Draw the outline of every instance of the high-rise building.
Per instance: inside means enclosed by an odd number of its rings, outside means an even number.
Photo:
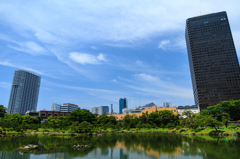
[[[14,74],[12,86],[10,95],[8,107],[8,112],[6,113],[11,114],[18,113],[23,115],[28,111],[36,111],[37,107],[39,92],[41,77],[31,72],[24,70],[16,70]]]
[[[55,111],[60,111],[61,104],[56,102],[55,101],[52,105],[52,109],[50,110]]]
[[[103,112],[104,114],[109,113],[109,106],[100,106],[103,108]]]
[[[63,103],[63,105],[61,105],[60,110],[62,112],[71,112],[75,110],[80,109],[80,107],[77,107],[79,106],[74,104],[68,103]]]
[[[218,104],[222,101],[233,99],[240,99],[240,71],[239,64],[233,40],[228,19],[226,12],[221,12],[217,13],[209,14],[186,19],[186,32],[185,32],[188,55],[192,82],[195,104],[200,107],[200,110],[205,109],[209,106]]]
[[[119,101],[119,114],[122,114],[122,109],[127,108],[127,99],[125,98],[120,98]]]

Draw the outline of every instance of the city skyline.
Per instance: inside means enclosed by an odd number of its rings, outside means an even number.
[[[187,18],[215,12],[227,11],[237,54],[240,50],[240,24],[238,20],[240,13],[237,7],[240,3],[236,0],[223,5],[214,1],[192,1],[188,0],[183,2],[177,1],[152,1],[151,3],[143,1],[100,2],[91,1],[85,2],[75,2],[69,3],[64,1],[38,2],[0,2],[0,73],[4,76],[0,79],[1,103],[7,108],[14,70],[23,69],[35,72],[42,77],[38,106],[37,110],[50,109],[52,102],[70,102],[78,105],[83,109],[91,110],[91,108],[100,105],[108,105],[113,104],[114,111],[118,110],[118,101],[120,97],[127,97],[129,108],[153,102],[160,107],[164,101],[171,101],[173,106],[186,105],[193,105],[194,101],[185,39],[185,22]]]

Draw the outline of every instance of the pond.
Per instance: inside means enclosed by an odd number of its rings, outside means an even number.
[[[96,159],[100,158],[105,159],[158,159],[186,159],[222,159],[235,159],[240,157],[240,141],[237,137],[217,138],[219,137],[201,136],[184,136],[153,133],[137,134],[116,134],[104,134],[98,137],[96,136],[89,137],[84,135],[75,137],[65,136],[56,137],[45,135],[35,135],[16,138],[0,138],[0,159],[74,159],[86,158]],[[23,145],[27,145],[29,144],[39,145],[37,149],[29,152],[18,151],[17,149]],[[71,147],[74,145],[89,145],[90,148],[82,150],[75,150]]]

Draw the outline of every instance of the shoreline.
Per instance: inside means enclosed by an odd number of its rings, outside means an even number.
[[[240,134],[239,132],[233,133],[228,133],[221,131],[215,132],[217,131],[212,131],[209,133],[190,133],[178,132],[174,130],[172,131],[160,131],[162,130],[156,131],[132,131],[122,130],[120,131],[103,131],[96,133],[88,134],[90,133],[71,133],[65,132],[67,133],[57,132],[34,132],[16,133],[12,133],[0,134],[0,138],[5,137],[22,137],[25,135],[38,135],[43,134],[41,135],[58,136],[82,136],[84,135],[101,136],[101,134],[125,134],[143,134],[154,133],[167,134],[172,135],[170,134],[193,136],[231,136],[240,136]]]

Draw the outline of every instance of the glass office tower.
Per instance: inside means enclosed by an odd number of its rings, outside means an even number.
[[[24,114],[28,111],[36,111],[37,107],[39,92],[41,77],[33,73],[29,72],[25,70],[16,70],[14,74],[14,76],[11,90],[8,107],[8,112],[6,113],[11,114],[18,113],[22,115],[26,115]]]
[[[229,23],[228,18],[226,12],[221,12],[217,13],[209,14],[190,18],[186,20],[186,32],[185,32],[188,55],[192,82],[195,104],[200,107],[200,110],[205,109],[209,106],[218,104],[222,101],[233,99],[240,99],[240,73],[239,64],[233,40]]]
[[[125,98],[120,98],[119,101],[119,114],[122,114],[122,109],[127,108],[127,99]]]

